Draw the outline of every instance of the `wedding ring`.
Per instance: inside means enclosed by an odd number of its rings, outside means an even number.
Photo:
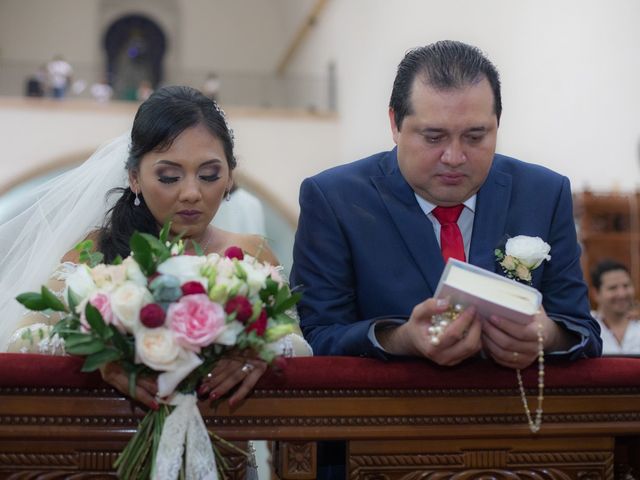
[[[212,378],[213,376],[211,372],[207,374],[206,377],[208,378]]]
[[[515,352],[512,352],[513,361],[517,361],[519,357],[519,353],[514,351]]]
[[[255,368],[255,366],[248,362],[246,362],[241,369],[242,372],[246,374],[248,374],[254,370]]]

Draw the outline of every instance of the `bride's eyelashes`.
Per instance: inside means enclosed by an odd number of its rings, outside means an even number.
[[[171,184],[176,182],[181,178],[177,176],[169,176],[159,175],[158,180],[162,183],[167,184]],[[207,182],[214,182],[221,178],[219,174],[215,174],[207,175],[200,175],[199,178]]]

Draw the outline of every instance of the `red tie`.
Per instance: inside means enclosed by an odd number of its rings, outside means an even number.
[[[452,207],[446,207],[438,206],[431,211],[441,225],[440,238],[440,245],[445,264],[450,257],[463,261],[466,261],[463,238],[460,230],[457,221],[465,205],[460,204]]]

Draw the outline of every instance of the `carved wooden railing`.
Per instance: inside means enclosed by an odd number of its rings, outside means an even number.
[[[228,440],[266,439],[279,440],[279,456],[275,460],[281,479],[315,479],[315,440],[345,439],[348,443],[348,479],[389,480],[494,478],[515,479],[597,479],[632,478],[640,471],[640,359],[612,358],[584,360],[571,364],[547,364],[543,425],[539,434],[530,434],[516,387],[515,372],[485,361],[473,361],[450,369],[418,361],[384,363],[368,359],[337,357],[289,359],[280,372],[271,372],[262,379],[252,396],[232,412],[224,403],[214,412],[206,403],[200,406],[209,427]],[[0,478],[30,479],[85,478],[110,478],[112,462],[133,432],[143,411],[101,382],[99,376],[79,373],[80,362],[77,358],[3,354],[0,358]],[[529,369],[523,374],[533,408],[535,403],[537,370]],[[231,478],[242,478],[242,459],[231,457]]]

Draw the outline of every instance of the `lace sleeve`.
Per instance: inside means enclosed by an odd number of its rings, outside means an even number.
[[[21,353],[37,353],[53,355],[64,355],[64,341],[56,335],[51,336],[52,328],[64,316],[60,312],[44,311],[40,312],[32,311],[25,312],[9,342],[8,352]],[[45,285],[62,301],[66,303],[64,296],[66,277],[75,270],[76,265],[66,261],[58,266]]]

